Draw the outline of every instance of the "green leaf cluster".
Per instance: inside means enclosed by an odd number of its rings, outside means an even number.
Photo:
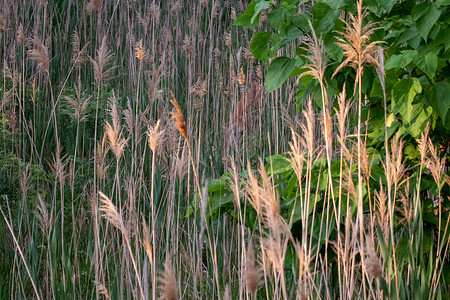
[[[381,82],[374,67],[367,66],[362,80],[362,91],[364,99],[368,99],[366,121],[371,121],[367,129],[371,134],[373,145],[379,143],[384,137],[384,130],[377,130],[376,126],[385,126],[384,113],[379,112],[386,109],[391,119],[395,119],[393,128],[401,132],[404,138],[417,139],[429,123],[432,127],[436,142],[447,142],[450,131],[450,117],[448,113],[450,104],[450,82],[446,75],[450,73],[450,10],[448,1],[425,2],[410,0],[399,2],[391,0],[378,1],[368,0],[363,3],[368,13],[364,21],[374,23],[377,29],[371,37],[371,41],[383,41],[385,81]],[[326,72],[326,83],[330,95],[337,95],[342,89],[344,81],[350,88],[355,80],[355,71],[350,68],[344,68],[335,77],[331,77],[334,71],[345,59],[341,48],[336,45],[338,34],[345,31],[345,24],[341,18],[347,19],[350,13],[356,14],[356,1],[351,0],[329,1],[303,1],[283,0],[276,6],[270,1],[252,0],[242,15],[235,21],[234,25],[249,27],[258,27],[261,13],[266,10],[270,26],[256,32],[252,40],[250,49],[255,58],[269,64],[265,80],[265,87],[270,92],[280,88],[287,79],[302,74],[305,70],[304,66],[309,63],[305,57],[304,45],[300,42],[303,36],[311,34],[311,26],[324,43],[328,66]],[[313,94],[317,104],[321,106],[317,80],[304,79],[298,82],[298,102]],[[297,46],[296,56],[276,56],[280,49],[289,44]],[[384,107],[383,96],[386,96],[386,107]],[[348,95],[353,93],[350,89]]]

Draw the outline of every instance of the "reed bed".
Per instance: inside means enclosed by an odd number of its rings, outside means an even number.
[[[448,213],[438,212],[439,236],[429,238],[423,231],[421,177],[411,178],[412,169],[403,164],[401,139],[397,135],[386,145],[388,159],[377,163],[365,149],[365,136],[357,128],[350,125],[349,118],[357,119],[363,102],[353,103],[345,91],[327,100],[320,37],[310,36],[304,44],[310,63],[307,73],[321,82],[324,111],[315,110],[311,100],[298,104],[295,98],[295,77],[269,95],[262,85],[268,66],[254,59],[248,46],[255,30],[231,26],[248,4],[241,0],[163,1],[159,0],[21,1],[2,0],[0,15],[1,95],[0,204],[2,215],[0,230],[0,299],[325,299],[383,298],[388,295],[444,299],[450,283],[445,281],[448,263]],[[417,142],[423,162],[413,168],[427,168],[439,187],[449,183],[444,161],[426,133]],[[285,199],[280,196],[285,185],[276,183],[283,176],[274,174],[262,159],[277,154],[285,154],[298,187],[287,216]],[[366,45],[366,56],[357,58],[348,45],[361,32],[356,29],[343,34],[340,44],[360,79],[364,63],[382,67],[375,58],[376,44]],[[228,173],[224,185],[231,190],[222,196],[230,201],[228,206],[213,207],[211,183]],[[375,163],[381,164],[388,183],[376,185],[365,207],[361,198],[371,189],[370,170]],[[406,246],[412,254],[398,266],[400,236],[411,235]],[[435,238],[431,252],[424,253],[424,241]],[[321,193],[317,193],[318,176],[327,176]],[[291,56],[303,40],[282,51]],[[323,160],[325,168],[319,175],[313,168]],[[259,29],[264,29],[268,19],[262,15]],[[338,101],[336,112],[327,102]],[[301,218],[293,220],[293,211],[298,211]],[[362,85],[356,80],[356,94]],[[373,28],[362,28],[369,35]]]

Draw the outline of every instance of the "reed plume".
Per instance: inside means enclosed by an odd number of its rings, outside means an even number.
[[[40,38],[39,38],[36,34],[32,40],[32,45],[33,43],[34,47],[33,49],[28,50],[28,58],[34,61],[38,64],[38,69],[44,70],[46,74],[49,75],[49,67],[50,63],[49,54],[48,48],[44,45]]]
[[[161,276],[160,281],[160,287],[162,294],[162,299],[173,300],[177,300],[177,288],[175,272],[169,257],[168,255],[164,264],[164,271]]]
[[[181,108],[177,101],[173,92],[171,91],[172,100],[171,101],[175,109],[172,113],[171,113],[176,122],[175,125],[178,129],[179,131],[186,141],[188,141],[186,126]]]
[[[344,66],[349,66],[355,69],[357,73],[355,84],[355,90],[362,77],[363,71],[363,66],[366,64],[372,64],[379,68],[379,63],[377,57],[379,43],[380,45],[384,41],[379,41],[369,42],[372,34],[378,29],[377,24],[369,21],[365,26],[363,25],[364,19],[367,16],[368,12],[362,8],[362,0],[357,1],[357,15],[350,13],[350,18],[351,22],[341,19],[346,25],[346,32],[339,32],[340,37],[337,38],[337,45],[343,49],[344,55],[346,58],[336,69],[332,76],[333,78]]]
[[[106,36],[104,36],[102,40],[101,44],[96,54],[95,59],[89,56],[91,62],[94,70],[94,76],[96,81],[99,86],[106,80],[110,78],[109,77],[112,73],[114,67],[106,68],[112,59],[114,55],[108,49],[106,42]]]
[[[255,264],[255,255],[253,247],[251,240],[250,239],[246,255],[245,273],[244,278],[245,276],[245,280],[247,291],[252,294],[255,294],[259,286],[259,280],[260,280],[259,276],[259,271],[256,265]]]

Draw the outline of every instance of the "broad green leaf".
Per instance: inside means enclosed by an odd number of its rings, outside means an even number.
[[[436,3],[437,5],[442,6],[446,6],[450,5],[450,0],[437,0]]]
[[[220,208],[226,204],[232,203],[233,201],[234,195],[223,196],[221,195],[215,195],[208,198],[208,211],[207,216],[209,217],[213,214]]]
[[[439,107],[439,111],[438,112],[442,117],[443,120],[445,120],[450,106],[450,83],[447,81],[442,81],[444,82],[440,82],[436,83],[435,87],[436,93],[436,97],[435,99]]]
[[[341,61],[344,55],[341,47],[339,47],[336,43],[336,37],[335,32],[341,32],[345,30],[345,23],[340,20],[337,20],[331,32],[325,33],[322,35],[322,39],[324,43],[327,55],[330,59],[337,61]]]
[[[295,208],[292,204],[289,214],[290,216],[292,213],[292,208],[294,209],[292,223],[293,224],[298,221],[302,219],[302,218],[307,208],[307,215],[309,215],[313,212],[315,201],[321,198],[316,194],[311,194],[309,200],[308,206],[306,207],[305,208],[306,201],[301,201],[301,197],[298,197],[296,202],[295,204]]]
[[[415,57],[419,54],[416,50],[406,50],[401,52],[403,53],[401,54],[396,54],[392,55],[386,62],[385,65],[385,70],[389,70],[393,68],[402,68],[408,65],[413,59]]]
[[[307,14],[303,13],[295,16],[294,15],[291,21],[293,24],[299,28],[303,29],[304,31],[309,32],[309,24],[308,22],[309,18]]]
[[[396,45],[399,45],[409,41],[415,38],[420,37],[418,34],[418,30],[416,28],[412,27],[410,27],[410,28],[402,33],[399,38],[396,42]]]
[[[378,15],[382,14],[385,11],[389,12],[397,1],[395,0],[367,0],[365,1],[364,2],[364,6],[368,8],[369,10]]]
[[[250,49],[253,55],[256,59],[263,60],[266,64],[268,61],[269,49],[269,45],[272,34],[271,32],[258,32],[253,38],[251,43],[250,45]]]
[[[271,25],[276,29],[280,31],[282,30],[284,25],[285,25],[286,13],[284,9],[283,8],[279,8],[271,11],[268,15],[268,19]]]
[[[344,6],[345,6],[345,0],[323,0],[322,2],[327,4],[328,5],[333,9],[337,10]]]
[[[448,38],[444,38],[445,47],[445,51],[447,51],[450,47],[450,38],[447,37],[450,37],[450,27],[446,28],[445,31],[444,36]]]
[[[435,84],[435,85],[432,89],[431,95],[427,97],[432,106],[444,123],[446,120],[450,105],[450,85],[449,81],[443,81]]]
[[[438,10],[435,4],[427,2],[422,2],[414,7],[411,12],[413,20],[416,22],[416,26],[420,34],[426,42],[429,32],[438,19],[440,15],[440,10]]]
[[[270,176],[273,175],[277,175],[289,171],[293,168],[291,163],[284,155],[278,154],[273,156],[272,156],[265,159],[268,164],[266,167],[267,174]]]
[[[294,25],[292,25],[292,24],[288,26],[286,31],[286,35],[284,43],[286,43],[292,41],[296,39],[300,36],[302,35],[302,31]]]
[[[398,269],[402,269],[403,265],[407,262],[410,254],[409,237],[408,235],[405,235],[399,241],[395,250],[397,258],[397,267]]]
[[[424,108],[423,103],[412,104],[412,110],[410,114],[413,118],[408,122],[404,122],[404,125],[409,134],[413,137],[417,139],[423,131],[429,121],[430,117],[432,113],[432,108],[430,107]]]
[[[414,97],[418,94],[422,92],[422,86],[417,78],[408,78],[401,80],[395,84],[392,90],[392,103],[393,109],[395,114],[400,113],[406,122],[410,124],[410,122],[414,116],[412,115],[413,111],[413,104]]]
[[[321,2],[315,4],[312,8],[313,22],[312,24],[317,34],[329,32],[333,27],[339,15],[340,11],[337,9],[333,9],[326,3]]]
[[[233,24],[233,25],[237,26],[248,27],[257,27],[259,22],[259,16],[258,14],[257,20],[253,18],[255,13],[255,9],[257,2],[258,1],[253,1],[248,4],[248,5],[246,9],[243,14],[236,19]]]
[[[450,284],[450,264],[449,262],[445,262],[443,267],[442,274],[444,280],[447,285]]]
[[[208,182],[207,189],[209,193],[218,192],[222,193],[230,191],[228,189],[227,183],[231,178],[231,177],[228,172],[217,179],[212,180]]]
[[[433,79],[434,78],[437,67],[437,63],[438,59],[436,54],[432,52],[429,52],[428,54],[423,57],[424,56],[418,56],[413,59],[413,60],[417,67],[421,70],[427,75],[429,79]]]
[[[264,1],[257,3],[255,6],[253,17],[251,18],[251,22],[252,24],[256,22],[257,23],[258,23],[260,14],[261,11],[270,7],[270,1]]]
[[[293,71],[294,71],[295,67],[296,60],[288,57],[276,57],[271,63],[268,68],[265,81],[265,85],[268,92],[272,92],[281,86],[286,80]]]

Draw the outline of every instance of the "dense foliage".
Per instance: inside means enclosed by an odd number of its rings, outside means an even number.
[[[260,18],[267,18],[270,25],[264,31],[259,28],[253,37],[250,48],[254,57],[269,64],[264,85],[268,91],[276,91],[291,77],[297,78],[297,100],[299,104],[311,98],[319,111],[324,111],[324,118],[334,118],[341,122],[339,113],[344,108],[338,98],[346,95],[360,104],[349,124],[357,139],[349,139],[340,132],[334,141],[335,155],[326,151],[325,157],[313,161],[311,168],[305,164],[300,172],[294,171],[298,158],[293,150],[287,157],[279,155],[266,158],[265,176],[271,176],[280,201],[280,212],[297,238],[306,232],[317,248],[308,246],[321,254],[329,248],[329,244],[338,243],[340,233],[346,226],[345,207],[336,211],[337,194],[341,205],[351,205],[350,213],[359,221],[363,218],[358,206],[363,206],[365,234],[373,238],[382,257],[387,277],[381,278],[379,283],[386,296],[393,298],[428,297],[430,289],[435,297],[431,281],[436,255],[441,256],[444,282],[449,283],[450,275],[447,247],[449,237],[448,226],[450,206],[446,160],[448,154],[450,126],[450,82],[446,75],[450,72],[450,46],[449,42],[450,8],[448,1],[425,2],[415,1],[364,1],[364,11],[360,12],[356,1],[318,1],[311,5],[308,1],[281,1],[277,4],[271,1],[253,0],[233,25],[258,28]],[[233,188],[232,173],[227,173],[220,179],[209,184],[213,214],[221,206],[223,210],[232,212]],[[379,196],[386,189],[390,209],[384,211],[391,215],[391,232],[382,231],[383,218],[372,216],[381,212]],[[339,248],[333,247],[334,251],[328,252],[331,270],[339,269],[341,257]],[[246,225],[253,229],[258,208],[252,204],[248,208]],[[358,159],[348,159],[346,145],[352,147],[352,142],[358,145]],[[282,49],[293,44],[296,48],[295,57],[284,55]],[[401,170],[389,164],[399,155],[403,158]],[[243,188],[248,185],[248,175],[241,174]],[[343,184],[343,178],[353,181],[353,189]],[[323,221],[323,216],[334,213],[335,217]],[[425,158],[427,146],[433,159]],[[362,57],[364,65],[358,66],[359,53]],[[425,146],[423,138],[429,134],[430,140]],[[310,203],[306,215],[304,210],[305,201]],[[414,205],[414,214],[404,213]],[[310,218],[307,226],[302,219],[306,216]],[[439,166],[433,165],[432,161],[439,161]],[[394,172],[399,178],[395,179],[390,172]],[[302,160],[308,160],[309,151]],[[330,211],[330,205],[334,205],[334,211]],[[445,153],[439,154],[438,147]],[[303,135],[309,134],[303,128]],[[326,128],[321,132],[326,136]],[[360,245],[365,242],[362,236]]]

